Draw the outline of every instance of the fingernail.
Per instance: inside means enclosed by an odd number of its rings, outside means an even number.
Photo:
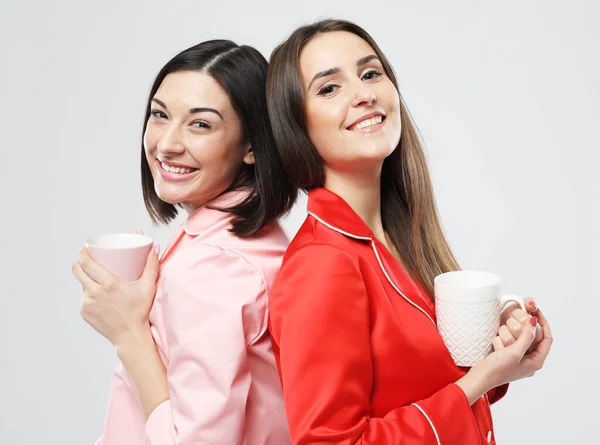
[[[154,245],[154,250],[157,256],[159,256],[160,252],[160,246],[157,244]]]
[[[531,304],[533,308],[533,309],[535,313],[538,309],[537,305],[534,300],[533,302],[532,300]]]
[[[534,327],[537,325],[537,317],[534,316],[529,319],[529,323]]]

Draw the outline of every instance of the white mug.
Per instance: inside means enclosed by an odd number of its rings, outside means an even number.
[[[438,330],[454,361],[459,366],[471,367],[491,353],[493,348],[492,343],[498,331],[501,313],[508,302],[516,302],[525,310],[525,304],[521,297],[514,295],[500,296],[501,279],[497,274],[481,271],[456,271],[442,274],[437,276],[434,281],[434,289]]]

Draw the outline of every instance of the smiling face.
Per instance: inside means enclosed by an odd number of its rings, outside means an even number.
[[[372,47],[357,35],[342,30],[319,34],[308,42],[300,54],[299,65],[305,96],[305,106],[309,137],[325,163],[325,171],[355,171],[376,168],[380,169],[384,159],[391,154],[398,145],[401,132],[400,101],[398,92],[384,70]]]
[[[151,110],[144,136],[144,145],[147,161],[154,181],[155,191],[160,199],[170,204],[181,204],[189,212],[218,196],[232,184],[243,163],[252,164],[254,160],[248,143],[244,141],[242,124],[230,101],[227,92],[208,74],[192,71],[179,71],[166,76],[152,99]]]

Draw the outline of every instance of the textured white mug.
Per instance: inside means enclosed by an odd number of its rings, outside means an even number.
[[[515,295],[500,296],[500,290],[501,280],[499,276],[492,273],[481,271],[456,271],[442,274],[437,276],[434,281],[434,289],[438,330],[454,361],[459,366],[471,367],[492,352],[492,342],[498,331],[501,312],[508,302],[516,302],[525,310],[524,300],[520,297]]]

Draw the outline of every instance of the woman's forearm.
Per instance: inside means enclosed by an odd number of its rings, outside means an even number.
[[[457,381],[454,383],[462,389],[471,405],[486,393],[489,391],[488,385],[483,375],[472,368],[471,370]]]
[[[157,406],[169,398],[166,370],[157,349],[149,327],[148,329],[131,335],[126,342],[116,347],[117,354],[136,389],[146,418],[147,419]]]

